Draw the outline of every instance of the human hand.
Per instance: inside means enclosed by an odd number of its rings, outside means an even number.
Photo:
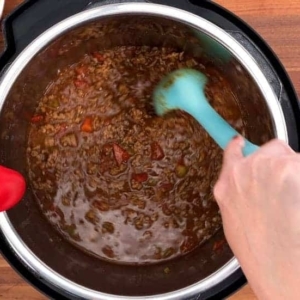
[[[223,221],[224,231],[229,244],[239,262],[251,286],[259,299],[270,299],[275,300],[280,299],[300,299],[300,155],[295,153],[289,146],[278,140],[274,140],[261,147],[258,151],[247,157],[243,157],[242,150],[244,142],[240,136],[233,140],[225,151],[223,165],[219,179],[214,187],[214,195],[219,205]]]

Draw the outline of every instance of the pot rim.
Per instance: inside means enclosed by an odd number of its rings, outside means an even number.
[[[89,9],[74,15],[56,24],[42,34],[29,44],[14,61],[2,77],[0,81],[0,111],[13,84],[24,68],[38,52],[59,36],[69,30],[85,23],[90,22],[103,17],[129,15],[147,15],[165,18],[173,20],[202,31],[217,41],[230,51],[240,62],[250,74],[256,83],[265,99],[270,113],[272,117],[276,137],[288,143],[288,138],[286,125],[281,107],[277,98],[273,90],[252,56],[232,37],[222,29],[216,25],[199,16],[183,10],[164,5],[148,3],[130,3],[112,4]],[[6,239],[10,246],[25,265],[31,269],[35,274],[59,288],[65,290],[74,295],[82,297],[102,300],[133,299],[137,300],[148,299],[164,300],[175,299],[180,299],[202,293],[219,284],[239,269],[240,265],[235,257],[214,273],[202,280],[194,284],[181,289],[159,295],[145,296],[120,296],[108,294],[96,291],[75,283],[62,276],[50,268],[35,255],[25,244],[15,230],[9,219],[8,214],[4,212],[0,214],[0,227]]]

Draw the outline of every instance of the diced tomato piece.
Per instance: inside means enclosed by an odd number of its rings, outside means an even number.
[[[86,66],[79,66],[75,68],[75,72],[79,75],[84,76],[88,73],[88,67]]]
[[[60,125],[60,130],[62,130],[62,131],[67,129],[68,128],[68,124],[66,123],[62,123],[58,125]]]
[[[107,202],[103,201],[100,201],[96,200],[93,202],[93,206],[97,209],[101,211],[108,211],[109,209],[109,204]]]
[[[174,187],[172,183],[168,182],[166,183],[164,183],[160,185],[160,189],[164,192],[168,192],[172,190]]]
[[[86,87],[87,86],[87,82],[83,80],[76,79],[75,81],[74,79],[74,84],[76,87],[81,89]]]
[[[224,239],[221,240],[217,241],[216,241],[213,246],[213,251],[218,251],[222,249],[225,244],[226,243]]]
[[[106,126],[111,124],[112,122],[112,118],[108,118],[103,121],[103,125],[105,125]]]
[[[84,132],[90,133],[93,132],[93,119],[91,117],[87,117],[84,121],[82,125],[81,126],[81,131]]]
[[[116,160],[119,165],[123,163],[124,162],[128,161],[128,160],[130,157],[129,153],[118,145],[117,144],[113,144],[113,146],[114,156]]]
[[[185,253],[189,252],[194,249],[197,245],[196,239],[194,239],[191,237],[187,237],[181,245],[180,247],[181,253]]]
[[[136,173],[132,174],[132,179],[140,183],[147,181],[148,177],[148,174],[146,173]]]
[[[114,252],[111,247],[107,246],[106,246],[103,248],[102,249],[103,254],[110,258],[114,258],[115,256]]]
[[[43,115],[33,115],[35,116],[31,117],[31,123],[39,123],[44,119]]]
[[[56,133],[58,135],[59,135],[65,132],[68,127],[67,123],[62,123],[58,125],[58,129]]]
[[[154,160],[160,160],[164,158],[164,154],[163,150],[160,145],[156,142],[153,142],[151,145],[151,159]]]
[[[99,62],[104,62],[105,60],[104,56],[98,52],[93,52],[92,56]]]

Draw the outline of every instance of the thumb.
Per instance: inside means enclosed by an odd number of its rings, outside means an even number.
[[[244,158],[243,156],[242,149],[244,145],[244,139],[240,136],[235,136],[230,142],[224,151],[222,168],[217,182],[216,183],[214,187],[214,194],[215,198],[218,203],[221,210],[222,212],[222,207],[224,207],[224,205],[222,205],[224,197],[226,198],[226,196],[228,185],[228,180],[229,176],[228,176],[232,169],[232,166],[238,161]]]
[[[232,140],[228,145],[224,151],[223,161],[223,165],[221,175],[225,172],[230,169],[233,164],[237,161],[243,158],[242,148],[243,148],[245,143],[243,137],[239,136],[235,136]]]

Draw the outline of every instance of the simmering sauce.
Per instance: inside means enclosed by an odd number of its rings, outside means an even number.
[[[191,116],[179,111],[173,112],[162,118],[154,115],[151,98],[154,87],[165,75],[174,70],[185,67],[199,69],[208,76],[207,96],[216,110],[240,132],[244,130],[239,107],[226,81],[220,72],[200,60],[195,60],[184,53],[165,48],[135,47],[119,47],[114,49],[88,54],[76,64],[59,71],[56,79],[51,84],[40,101],[35,113],[31,120],[27,153],[29,174],[37,200],[45,216],[66,239],[87,252],[102,258],[121,263],[149,263],[174,258],[191,251],[208,239],[221,227],[221,218],[212,194],[212,188],[221,166],[222,152],[202,128]]]

